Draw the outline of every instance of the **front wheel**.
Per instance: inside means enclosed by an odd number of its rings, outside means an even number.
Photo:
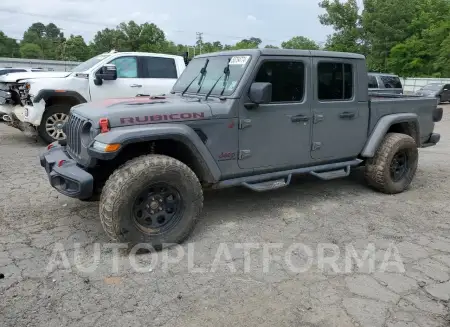
[[[374,188],[386,194],[394,194],[402,192],[408,188],[414,177],[418,166],[418,149],[415,141],[411,136],[398,133],[388,133],[385,137],[382,143],[378,149],[374,157],[367,160],[365,170],[365,178],[368,184]]]
[[[100,217],[103,228],[110,238],[116,241],[131,243],[150,243],[155,249],[159,249],[166,244],[181,243],[190,233],[203,207],[203,194],[201,185],[197,177],[191,169],[183,163],[173,158],[162,155],[146,155],[132,159],[127,162],[113,173],[104,186],[100,200]]]
[[[42,117],[41,123],[38,127],[38,133],[41,138],[48,144],[59,140],[65,140],[66,136],[62,128],[65,122],[67,122],[70,110],[70,106],[66,105],[53,105],[46,108],[46,109]]]

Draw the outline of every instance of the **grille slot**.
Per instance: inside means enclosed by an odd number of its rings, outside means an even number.
[[[81,140],[81,134],[82,128],[86,120],[72,114],[68,118],[66,133],[67,141],[67,149],[69,153],[76,158],[80,159],[81,149],[82,145]]]

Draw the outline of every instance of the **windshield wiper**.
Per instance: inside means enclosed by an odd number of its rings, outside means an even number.
[[[188,84],[186,88],[182,91],[181,96],[183,96],[186,91],[187,91],[197,78],[201,75],[202,77],[203,78],[206,72],[206,68],[209,62],[209,59],[206,59],[206,61],[204,67],[203,66],[199,73],[199,74],[196,75],[192,81]],[[200,78],[199,85],[201,80]]]
[[[204,66],[201,70],[200,72],[201,76],[198,83],[199,87],[196,93],[198,94],[200,92],[203,82],[205,76],[207,71],[206,70],[207,66],[209,62],[209,58],[208,60],[207,58]]]
[[[223,73],[220,76],[215,82],[211,89],[208,92],[205,97],[205,100],[208,100],[207,99],[214,89],[215,87],[223,76],[225,75],[222,91],[221,91],[220,95],[223,95],[226,85],[227,82],[230,75],[229,63],[230,63],[231,58],[229,58],[228,61],[227,65],[224,69]]]

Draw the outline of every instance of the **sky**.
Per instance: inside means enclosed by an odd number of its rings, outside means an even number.
[[[229,0],[225,1],[195,0],[186,1],[180,0],[42,0],[22,0],[18,1],[6,0],[0,4],[0,30],[10,37],[21,39],[24,31],[34,22],[40,21],[45,24],[52,22],[62,29],[65,35],[82,35],[88,43],[96,32],[107,27],[111,28],[123,21],[133,20],[139,23],[149,22],[154,23],[166,33],[167,38],[177,43],[194,44],[196,40],[196,32],[202,32],[204,42],[219,40],[224,44],[232,44],[244,38],[258,37],[266,44],[278,45],[294,36],[300,35],[308,37],[319,43],[326,42],[326,36],[333,31],[330,27],[323,26],[319,23],[318,16],[323,10],[318,6],[319,0]]]

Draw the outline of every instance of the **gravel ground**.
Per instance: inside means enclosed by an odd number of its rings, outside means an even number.
[[[297,178],[294,184],[285,189],[261,194],[242,189],[232,189],[205,193],[205,206],[201,221],[185,244],[157,254],[146,253],[133,255],[135,249],[114,249],[103,232],[97,214],[97,203],[86,203],[61,196],[51,188],[36,156],[44,148],[16,131],[0,123],[0,278],[0,326],[234,326],[449,326],[450,270],[450,209],[448,202],[450,191],[450,106],[446,106],[443,120],[435,129],[442,134],[441,142],[435,147],[420,150],[419,170],[409,191],[391,197],[374,192],[364,185],[361,171],[356,171],[347,179],[324,182],[308,177]],[[255,248],[245,252],[244,246]],[[352,253],[361,261],[350,258]]]

